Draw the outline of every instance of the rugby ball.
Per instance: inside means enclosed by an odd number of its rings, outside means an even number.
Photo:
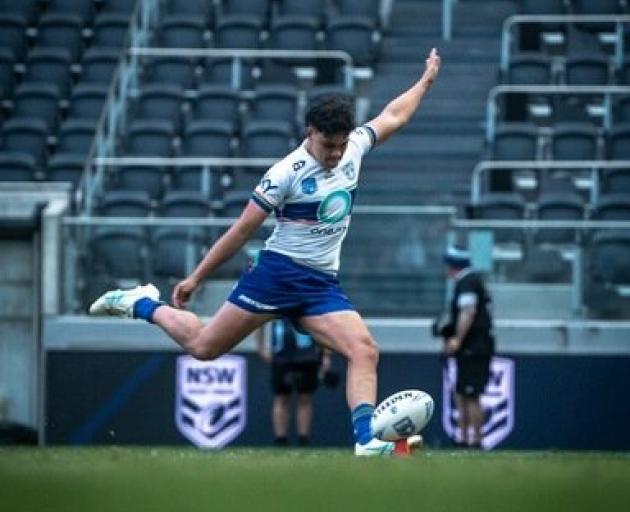
[[[405,390],[396,393],[383,400],[375,409],[371,421],[372,431],[377,439],[385,441],[396,441],[420,433],[430,420],[434,409],[434,402],[431,396],[425,392],[418,390]]]

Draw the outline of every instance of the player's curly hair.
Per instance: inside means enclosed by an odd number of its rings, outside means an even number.
[[[348,134],[354,129],[355,125],[353,107],[352,103],[349,97],[337,94],[329,94],[317,99],[311,106],[306,114],[305,119],[306,126],[312,126],[326,136],[330,136],[338,134]]]

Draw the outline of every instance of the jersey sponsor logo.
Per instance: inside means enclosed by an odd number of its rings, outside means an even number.
[[[490,367],[490,376],[487,386],[480,398],[485,420],[482,429],[482,448],[487,449],[492,449],[506,439],[513,430],[515,414],[515,378],[514,361],[508,358],[500,357],[492,357]],[[443,399],[442,422],[446,434],[453,439],[462,439],[458,426],[458,415],[454,398],[457,370],[454,358],[450,358],[443,372]]]
[[[227,355],[213,361],[199,361],[188,355],[177,358],[176,386],[177,391],[175,413],[176,425],[181,434],[198,447],[205,448],[219,448],[229,444],[245,429],[247,404],[246,389],[246,360],[243,356]]]
[[[265,193],[271,190],[279,188],[278,187],[278,186],[272,184],[271,180],[267,178],[263,178],[260,183],[259,187],[263,193]]]
[[[341,171],[349,180],[353,180],[354,179],[356,174],[353,162],[351,161],[341,167]]]
[[[315,227],[310,230],[311,234],[327,236],[338,234],[346,231],[347,227],[345,226],[339,226],[337,227]]]
[[[318,188],[316,179],[313,177],[308,177],[310,178],[306,178],[301,181],[301,188],[303,193],[306,194],[310,195],[314,194],[317,190]]]
[[[293,171],[298,171],[304,167],[306,163],[305,160],[300,160],[298,161],[293,163],[292,166]]]
[[[321,202],[317,211],[317,218],[320,222],[327,223],[335,223],[344,219],[350,212],[352,204],[352,198],[350,193],[347,190],[341,189],[340,190],[336,190],[327,195]]]
[[[274,310],[279,308],[276,306],[266,304],[262,303],[243,294],[238,295],[238,299],[246,303],[256,307],[260,309],[267,310]]]

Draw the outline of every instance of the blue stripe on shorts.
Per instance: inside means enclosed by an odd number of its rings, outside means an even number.
[[[266,313],[294,318],[319,315],[331,312],[355,309],[341,288],[338,279],[334,276],[297,263],[287,256],[271,251],[265,250],[260,252],[257,264],[245,273],[232,291],[227,300],[241,308],[256,313]]]

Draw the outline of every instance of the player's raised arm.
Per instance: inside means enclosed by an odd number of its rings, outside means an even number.
[[[405,125],[416,111],[424,95],[428,91],[438,74],[441,59],[434,47],[426,60],[426,68],[421,78],[407,90],[388,103],[378,116],[367,123],[372,127],[376,134],[377,144],[385,141],[395,132]]]

